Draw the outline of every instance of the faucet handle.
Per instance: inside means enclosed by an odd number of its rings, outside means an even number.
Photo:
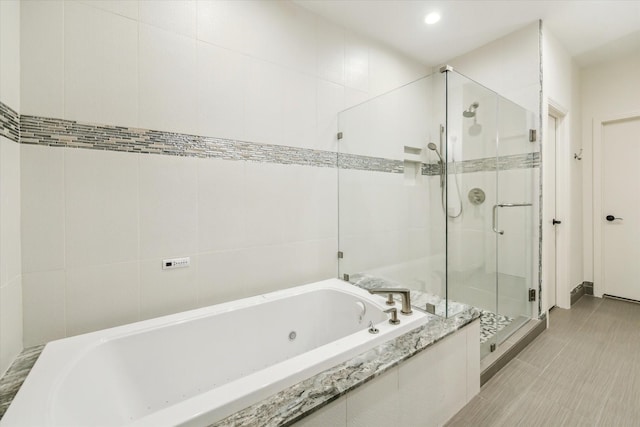
[[[393,307],[384,311],[384,313],[390,313],[390,317],[389,322],[391,324],[396,325],[400,323],[400,320],[398,319],[397,308]]]
[[[395,301],[393,297],[393,293],[389,293],[387,297],[386,305],[394,306],[395,305]]]

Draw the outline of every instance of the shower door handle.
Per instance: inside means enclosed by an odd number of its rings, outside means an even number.
[[[497,218],[496,219],[497,212],[497,208],[501,206],[502,205],[494,205],[493,208],[493,215],[492,228],[495,233],[502,235],[504,234],[504,231],[500,230],[497,230],[496,226]]]
[[[493,223],[492,227],[494,232],[503,236],[504,232],[503,230],[497,230],[496,226],[497,218],[496,219],[497,212],[497,208],[502,208],[523,207],[532,206],[532,204],[530,203],[505,203],[501,204],[497,204],[493,206]]]

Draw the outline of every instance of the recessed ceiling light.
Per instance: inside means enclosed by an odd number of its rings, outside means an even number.
[[[441,15],[437,12],[432,12],[428,14],[427,14],[425,18],[425,23],[431,25],[436,23],[441,20]]]

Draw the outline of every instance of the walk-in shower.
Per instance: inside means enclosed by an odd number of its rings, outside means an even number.
[[[373,286],[391,286],[406,287],[419,294],[418,307],[446,316],[455,315],[463,303],[482,309],[482,355],[489,353],[527,320],[538,317],[537,303],[529,299],[538,290],[538,218],[539,144],[529,141],[529,129],[536,128],[535,115],[453,70],[448,68],[342,112],[339,116],[338,160],[339,200],[339,276],[350,281],[365,281]]]

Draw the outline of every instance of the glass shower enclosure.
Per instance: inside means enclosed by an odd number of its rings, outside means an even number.
[[[530,298],[538,289],[538,261],[539,145],[530,134],[535,127],[535,114],[447,67],[440,71],[339,113],[338,153],[339,211],[339,273],[341,278],[364,287],[405,287],[411,289],[414,307],[445,317],[453,316],[469,304],[481,310],[481,355],[488,354],[531,318],[538,317],[537,303]]]

